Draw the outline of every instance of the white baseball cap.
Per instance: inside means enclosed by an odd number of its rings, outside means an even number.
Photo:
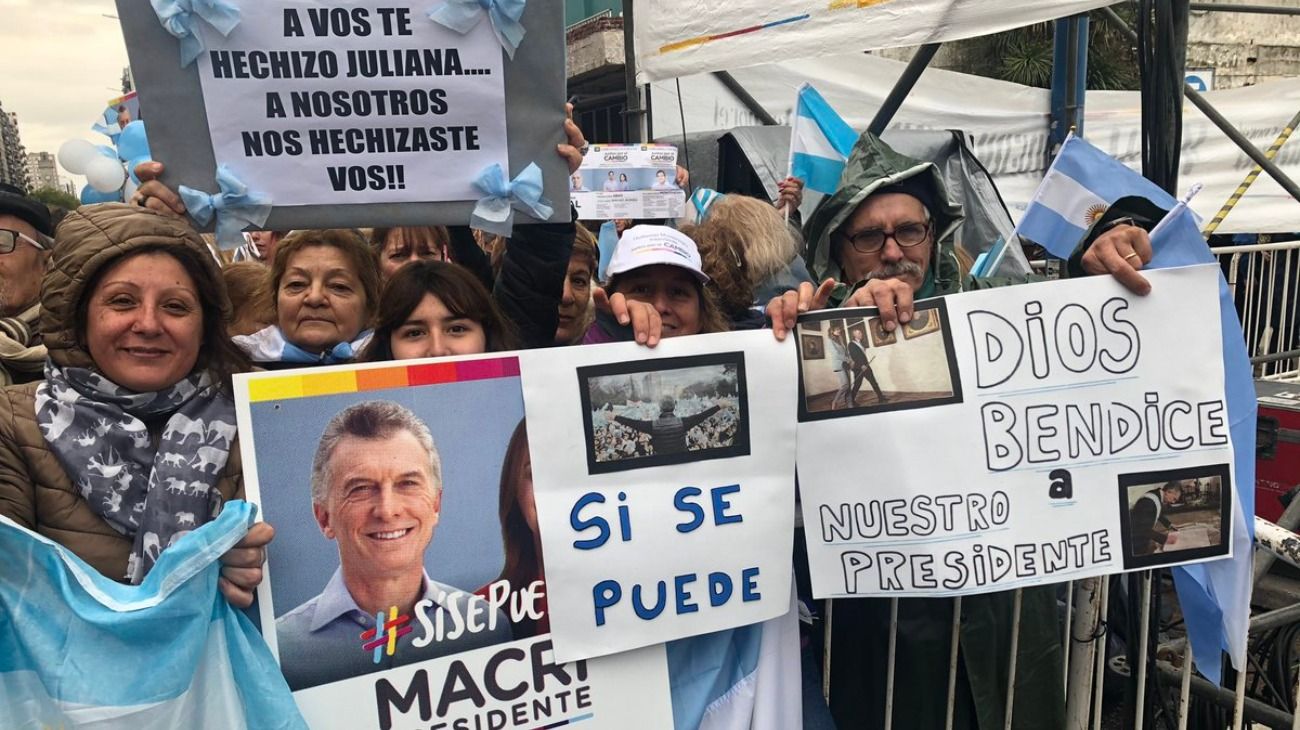
[[[670,227],[653,225],[637,225],[626,230],[618,242],[606,268],[607,278],[643,267],[660,264],[675,266],[688,270],[703,284],[709,282],[709,277],[703,272],[700,254],[694,241],[684,234]]]

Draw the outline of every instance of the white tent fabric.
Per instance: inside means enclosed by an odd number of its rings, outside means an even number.
[[[980,36],[1074,14],[1111,4],[1113,0],[854,0],[660,0],[635,0],[637,68],[642,82],[764,63],[774,58],[797,59],[837,54],[847,51],[902,47]]]
[[[1014,219],[1019,218],[1050,163],[1046,154],[1050,107],[1048,90],[931,68],[924,73],[891,124],[905,128],[958,129],[970,134],[972,149],[992,175]],[[904,64],[864,53],[739,68],[731,73],[779,122],[788,123],[799,84],[809,80],[852,127],[864,130],[904,69]],[[1193,202],[1193,209],[1207,220],[1215,214],[1251,169],[1254,163],[1191,104],[1185,104],[1180,186],[1183,190],[1198,182],[1206,187]],[[1300,106],[1300,78],[1250,87],[1208,92],[1204,96],[1260,149],[1266,149]],[[1131,167],[1140,169],[1141,119],[1138,92],[1090,92],[1086,95],[1084,138]],[[679,79],[687,132],[697,132],[760,124],[752,113],[711,74],[700,74]],[[1300,232],[1300,205],[1264,173],[1218,229],[1219,233]],[[681,133],[677,80],[652,84],[654,138],[666,140]],[[1300,140],[1291,139],[1274,161],[1293,179],[1300,180]]]

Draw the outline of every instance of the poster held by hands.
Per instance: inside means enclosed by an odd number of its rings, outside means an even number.
[[[579,218],[593,220],[626,219],[661,219],[682,217],[684,211],[686,194],[676,183],[678,150],[671,145],[642,144],[638,145],[592,145],[583,159],[581,167],[570,176],[569,191]]]
[[[1231,555],[1233,488],[1233,454],[1228,434],[1215,267],[1203,266],[1146,272],[1154,293],[1137,297],[1106,276],[959,294],[918,302],[913,319],[889,331],[871,308],[812,312],[799,319],[799,338],[823,340],[817,347],[803,346],[800,361],[798,460],[801,496],[813,588],[815,597],[955,595],[981,593],[1151,567],[1208,560]]]
[[[549,631],[558,608],[548,605],[548,573],[538,552],[519,361],[512,353],[464,358],[330,367],[239,375],[235,383],[240,446],[248,498],[276,531],[258,593],[257,621],[310,727],[387,730],[472,727],[505,730],[587,723],[594,727],[658,728],[671,711],[665,654],[662,645],[587,661],[557,661]]]
[[[496,164],[511,181],[535,162],[549,207],[516,202],[516,223],[568,219],[567,166],[554,150],[563,140],[564,54],[560,0],[529,0],[520,19],[523,36],[511,58],[488,12],[462,33],[429,17],[445,4],[394,0],[352,0],[344,4],[309,0],[266,0],[224,3],[236,9],[238,20],[232,27],[191,14],[179,40],[168,31],[149,3],[117,2],[143,110],[153,109],[149,135],[155,158],[166,165],[165,184],[213,193],[219,167],[274,207],[263,227],[273,229],[449,224],[467,224],[477,201],[489,195],[476,182]],[[192,50],[202,46],[192,62],[182,65],[183,49]]]
[[[766,330],[669,339],[650,349],[632,343],[529,351],[521,357],[524,394],[529,416],[533,483],[550,587],[548,595],[556,654],[562,661],[602,656],[668,641],[761,622],[789,612],[792,586],[791,554],[794,519],[795,368],[792,343],[777,344]]]

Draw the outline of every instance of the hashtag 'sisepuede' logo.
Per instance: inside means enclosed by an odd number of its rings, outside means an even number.
[[[383,612],[377,612],[375,616],[375,627],[367,630],[360,635],[363,649],[368,651],[373,650],[373,662],[379,664],[384,653],[391,657],[395,654],[398,638],[411,632],[414,628],[408,624],[410,620],[410,615],[398,615],[398,608],[394,606],[389,609],[387,622]]]

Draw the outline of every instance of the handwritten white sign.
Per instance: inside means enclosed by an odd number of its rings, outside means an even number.
[[[557,658],[568,662],[763,621],[787,613],[790,605],[794,494],[795,372],[792,347],[775,343],[769,331],[753,331],[664,340],[653,349],[627,344],[529,351],[521,356],[536,501],[548,582],[552,635]]]
[[[1230,555],[1233,495],[1233,460],[1225,405],[1216,272],[1213,266],[1147,272],[1154,291],[1146,298],[1129,293],[1109,277],[1029,285],[955,295],[918,303],[915,319],[894,331],[885,331],[871,308],[822,311],[800,318],[800,415],[798,469],[814,593],[819,597],[977,593]]]

